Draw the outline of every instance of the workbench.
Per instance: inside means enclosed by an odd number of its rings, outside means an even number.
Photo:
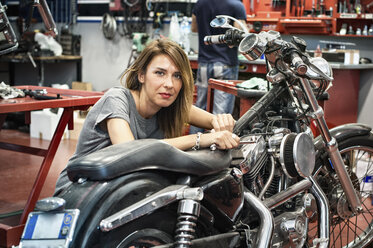
[[[102,92],[94,92],[73,90],[57,89],[48,87],[30,86],[16,86],[20,89],[37,90],[46,89],[49,96],[53,96],[60,95],[61,99],[43,100],[37,100],[28,96],[22,98],[4,99],[0,99],[0,131],[7,114],[13,112],[25,112],[25,122],[30,124],[30,111],[41,110],[47,108],[63,108],[64,110],[48,148],[44,149],[8,143],[0,142],[0,149],[4,149],[44,157],[38,173],[22,214],[18,226],[11,226],[0,223],[0,246],[10,247],[13,245],[18,245],[21,235],[29,213],[33,210],[38,199],[60,142],[66,126],[71,130],[73,129],[73,110],[86,110],[100,99],[103,94]]]

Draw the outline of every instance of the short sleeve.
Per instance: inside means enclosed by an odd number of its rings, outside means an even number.
[[[123,119],[129,123],[130,123],[129,110],[129,103],[128,98],[124,97],[120,97],[115,95],[110,95],[106,97],[101,105],[101,109],[100,109],[95,122],[95,128],[100,127],[105,129],[106,132],[106,125],[101,125],[105,120],[113,118],[118,118]]]

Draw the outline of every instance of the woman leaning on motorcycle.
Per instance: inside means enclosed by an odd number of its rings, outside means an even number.
[[[138,58],[122,77],[127,76],[125,80],[125,87],[115,87],[109,90],[91,110],[88,115],[78,142],[76,152],[72,159],[82,156],[110,145],[138,139],[151,138],[164,138],[164,141],[182,150],[186,150],[195,147],[208,147],[215,143],[219,149],[228,149],[238,146],[239,138],[232,135],[234,120],[230,114],[213,115],[192,105],[193,89],[193,77],[189,61],[183,50],[175,43],[166,39],[162,39],[154,41],[145,48]],[[214,133],[181,136],[185,123],[187,123],[207,129],[215,129]]]
[[[230,114],[213,115],[192,105],[194,83],[192,72],[188,58],[180,46],[168,39],[158,39],[150,43],[143,51],[132,65],[123,75],[121,79],[122,85],[125,77],[125,87],[120,86],[109,89],[101,99],[92,107],[87,116],[80,134],[76,150],[70,161],[102,149],[111,145],[139,139],[161,139],[173,146],[182,150],[203,148],[215,144],[220,149],[229,149],[239,146],[239,137],[232,134],[234,120]],[[214,129],[215,132],[194,134],[181,136],[186,123],[206,129]],[[70,183],[64,170],[61,174],[57,183],[55,193]]]

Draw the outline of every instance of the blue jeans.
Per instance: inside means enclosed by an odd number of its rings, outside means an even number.
[[[199,63],[197,74],[196,84],[197,88],[197,99],[195,105],[200,108],[206,110],[207,102],[207,94],[208,80],[209,78],[229,80],[234,80],[238,79],[238,66],[229,66],[219,62],[214,63]],[[231,94],[218,90],[214,90],[214,98],[213,109],[212,113],[215,114],[228,113],[232,114],[235,100],[235,96]],[[191,126],[189,131],[191,134],[204,131],[203,129]]]

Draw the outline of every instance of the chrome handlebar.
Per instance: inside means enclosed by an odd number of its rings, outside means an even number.
[[[333,79],[331,75],[327,75],[327,73],[320,69],[318,65],[314,65],[311,58],[305,50],[306,48],[306,42],[298,37],[294,37],[292,41],[288,42],[281,39],[280,33],[276,31],[263,31],[258,34],[250,33],[248,34],[242,31],[235,29],[228,29],[225,34],[217,35],[205,36],[204,41],[206,45],[219,44],[226,44],[231,47],[235,46],[239,46],[239,52],[245,56],[250,61],[260,58],[264,53],[271,66],[275,66],[279,59],[284,62],[281,64],[289,71],[288,75],[292,75],[298,77],[302,77],[310,79],[332,81]],[[326,60],[324,63],[329,64]]]

